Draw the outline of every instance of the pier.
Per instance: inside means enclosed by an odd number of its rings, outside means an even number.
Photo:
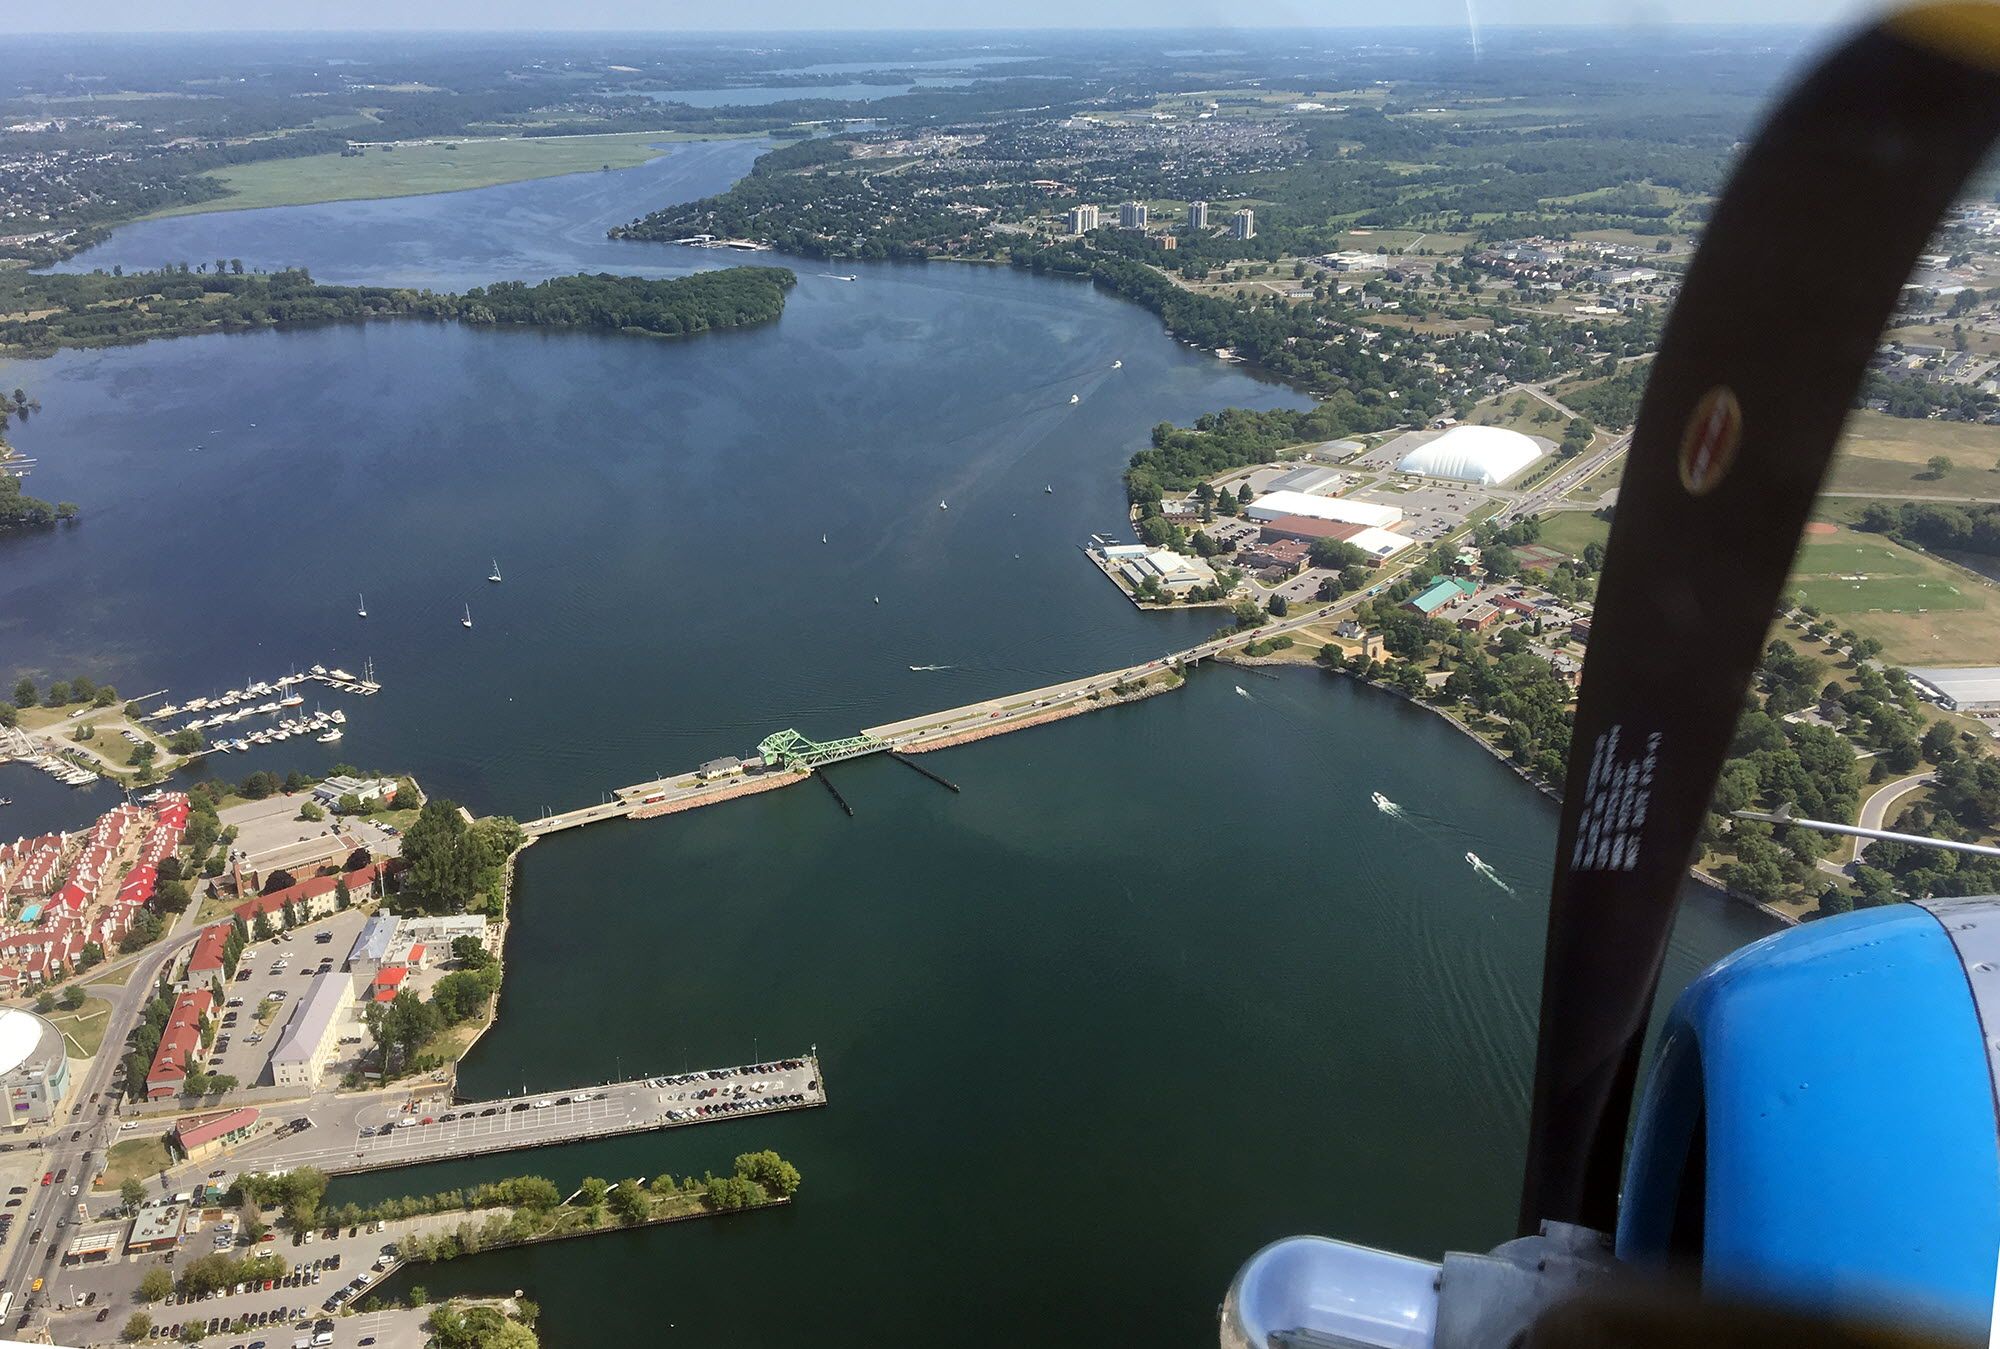
[[[311,1165],[329,1174],[352,1174],[816,1108],[827,1103],[826,1085],[815,1053],[795,1058],[465,1103],[426,1099],[413,1093],[346,1095],[310,1108],[311,1128],[256,1138],[231,1151],[230,1165],[240,1171],[276,1171]]]

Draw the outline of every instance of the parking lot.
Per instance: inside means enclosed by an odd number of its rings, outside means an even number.
[[[314,1128],[284,1137],[264,1137],[235,1150],[227,1162],[231,1174],[311,1165],[332,1172],[352,1172],[526,1148],[574,1140],[681,1126],[825,1104],[826,1093],[816,1060],[801,1059],[458,1104],[433,1096],[371,1097],[312,1109]]]
[[[220,1025],[208,1064],[209,1071],[234,1076],[243,1088],[264,1082],[266,1065],[294,1005],[303,998],[320,970],[338,971],[366,919],[360,911],[349,910],[247,947],[226,990]],[[269,1021],[260,1026],[254,1017],[259,1005],[269,998],[275,1007]],[[350,1050],[361,1050],[365,1033],[358,1024],[342,1036],[354,1038]],[[338,1063],[327,1070],[336,1081],[342,1069]]]
[[[264,875],[275,869],[309,866],[365,846],[377,861],[399,853],[399,837],[359,816],[335,817],[331,815],[317,822],[298,819],[300,807],[309,797],[302,793],[288,796],[281,794],[229,807],[217,815],[223,826],[234,825],[239,832],[231,850]]]
[[[389,1222],[379,1233],[368,1226],[342,1230],[332,1239],[317,1231],[310,1243],[279,1233],[253,1247],[238,1241],[222,1248],[215,1246],[213,1225],[185,1235],[174,1252],[127,1257],[122,1252],[108,1264],[51,1270],[48,1287],[61,1307],[50,1319],[55,1344],[112,1344],[134,1310],[145,1310],[159,1329],[195,1322],[205,1331],[210,1319],[220,1323],[214,1336],[204,1334],[202,1342],[225,1349],[262,1343],[265,1349],[291,1349],[298,1339],[312,1337],[315,1324],[331,1318],[332,1349],[355,1349],[373,1335],[384,1349],[375,1317],[330,1315],[323,1307],[328,1297],[360,1276],[381,1273],[375,1261],[411,1233],[454,1229],[465,1217],[457,1212]],[[275,1288],[227,1292],[191,1302],[143,1304],[134,1293],[146,1270],[160,1265],[173,1272],[194,1258],[218,1251],[240,1258],[259,1252],[273,1252],[286,1262],[287,1275]],[[266,1322],[237,1332],[226,1329],[240,1317],[264,1317]],[[96,1298],[78,1311],[77,1304],[94,1294]]]

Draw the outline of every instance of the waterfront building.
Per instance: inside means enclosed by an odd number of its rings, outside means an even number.
[[[327,778],[313,788],[313,797],[324,807],[333,808],[346,796],[353,795],[365,805],[375,801],[386,806],[394,803],[397,791],[396,781],[389,778],[360,778],[341,775]]]
[[[1150,577],[1170,592],[1180,593],[1195,587],[1216,584],[1216,575],[1204,560],[1189,557],[1167,550],[1154,550],[1122,564],[1121,570],[1129,582],[1136,587]]]
[[[1067,218],[1067,232],[1074,235],[1086,234],[1098,228],[1100,223],[1099,210],[1095,205],[1083,204],[1069,210]]]

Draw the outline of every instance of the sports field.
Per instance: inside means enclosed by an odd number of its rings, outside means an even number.
[[[1983,602],[1984,597],[1968,593],[1982,588],[1931,560],[1884,539],[1841,529],[1829,535],[1807,535],[1794,570],[1798,590],[1829,615],[1850,615],[1881,611],[1911,613],[1921,610],[1967,609]]]
[[[396,143],[395,148],[371,147],[358,157],[333,154],[259,161],[217,171],[231,193],[215,200],[161,211],[162,216],[456,191],[563,174],[632,167],[659,156],[672,142],[719,138],[666,132]]]

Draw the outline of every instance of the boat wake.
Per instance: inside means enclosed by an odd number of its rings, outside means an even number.
[[[1465,855],[1466,862],[1478,873],[1511,895],[1516,893],[1511,885],[1501,878],[1495,870],[1475,853],[1468,851]]]
[[[941,664],[913,664],[908,667],[912,672],[923,672],[949,670],[957,668],[953,665]]]
[[[1407,819],[1408,815],[1404,808],[1391,800],[1378,791],[1370,793],[1371,801],[1379,811],[1394,818]]]

